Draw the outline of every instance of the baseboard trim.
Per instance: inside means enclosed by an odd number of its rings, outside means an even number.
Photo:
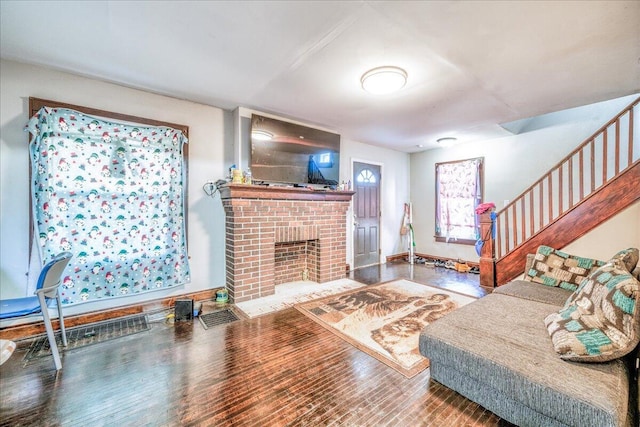
[[[404,253],[394,254],[386,256],[386,262],[390,262],[395,261],[402,260],[408,257],[408,252],[402,252]]]
[[[200,301],[215,300],[215,289],[206,290],[153,300],[144,303],[118,307],[113,309],[101,310],[65,317],[65,327],[69,328],[130,315],[152,312],[174,307],[176,299],[192,299],[195,301]],[[27,338],[45,333],[44,321],[40,320],[31,323],[5,327],[0,330],[0,338],[12,340]],[[52,323],[55,330],[59,330],[59,323],[56,319],[52,319]]]
[[[445,261],[457,261],[457,259],[427,254],[419,253],[414,253],[414,255],[427,259],[435,259]],[[400,261],[405,260],[408,256],[408,252],[404,252],[402,253],[390,255],[386,257],[386,262]],[[479,262],[474,262],[466,261],[467,265],[479,267]]]

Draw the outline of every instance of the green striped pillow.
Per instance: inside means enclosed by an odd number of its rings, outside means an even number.
[[[524,279],[530,281],[553,287],[560,287],[573,292],[577,289],[580,284],[592,271],[605,264],[603,261],[571,255],[547,246],[540,246],[537,251],[531,267],[525,274]]]

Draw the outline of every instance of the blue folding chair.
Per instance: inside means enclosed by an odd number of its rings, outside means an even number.
[[[3,300],[0,300],[0,319],[6,319],[42,313],[49,343],[54,359],[56,370],[60,370],[62,366],[48,309],[47,301],[55,298],[57,302],[58,312],[58,316],[62,338],[63,346],[67,345],[61,301],[59,293],[59,287],[62,281],[62,273],[73,255],[69,252],[63,252],[55,257],[54,259],[45,265],[40,273],[36,287],[35,296]]]

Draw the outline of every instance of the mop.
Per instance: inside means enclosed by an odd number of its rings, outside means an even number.
[[[414,263],[415,244],[414,231],[412,225],[412,207],[410,203],[404,203],[404,213],[403,224],[401,228],[401,235],[405,235],[408,234],[409,238],[409,252],[408,259],[409,257],[409,262],[412,266]]]

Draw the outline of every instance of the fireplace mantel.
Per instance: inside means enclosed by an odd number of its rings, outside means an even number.
[[[230,183],[221,186],[219,189],[222,199],[231,199],[235,198],[252,199],[292,200],[319,201],[345,201],[349,202],[355,192],[351,191],[316,190],[304,187],[293,187],[258,185],[235,184]]]

